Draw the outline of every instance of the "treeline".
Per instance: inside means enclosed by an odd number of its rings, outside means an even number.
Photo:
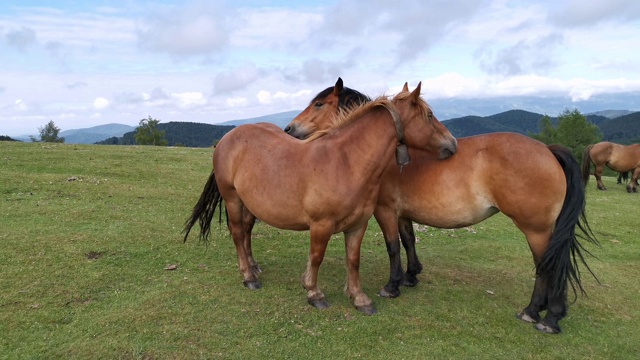
[[[18,140],[17,140],[5,135],[0,135],[0,141],[20,141]]]
[[[160,123],[156,126],[160,132],[164,130],[168,146],[206,147],[213,146],[225,134],[236,126],[213,125],[209,124],[186,122],[169,122],[167,123]],[[126,133],[121,137],[114,137],[95,143],[105,145],[132,145],[136,144],[135,137],[135,131]]]

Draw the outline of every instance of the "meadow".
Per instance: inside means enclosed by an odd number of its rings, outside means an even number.
[[[581,276],[588,296],[579,295],[561,324],[563,332],[557,336],[538,333],[532,325],[515,319],[515,314],[528,304],[534,281],[533,261],[524,237],[508,218],[500,214],[472,227],[453,230],[417,226],[417,252],[425,267],[416,288],[402,288],[402,295],[394,300],[375,296],[388,278],[389,263],[380,230],[372,218],[362,248],[361,280],[364,291],[373,299],[379,313],[368,317],[355,310],[342,291],[346,275],[342,234],[334,235],[319,274],[319,285],[333,306],[323,311],[308,306],[300,281],[308,257],[308,233],[279,230],[259,222],[254,229],[254,255],[263,268],[261,291],[251,291],[243,287],[232,242],[225,227],[213,226],[212,241],[206,246],[193,236],[184,244],[181,229],[211,172],[211,149],[0,142],[0,359],[344,359],[434,359],[447,358],[512,359],[636,359],[640,351],[640,248],[638,234],[640,194],[629,194],[610,177],[604,179],[609,191],[596,191],[593,177],[588,186],[587,215],[602,248],[587,246],[594,256],[587,259],[599,282],[583,267]]]

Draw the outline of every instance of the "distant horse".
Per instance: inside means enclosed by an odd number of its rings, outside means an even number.
[[[403,149],[405,144],[431,152],[435,151],[449,156],[455,152],[456,141],[446,128],[435,119],[427,118],[405,101],[393,103],[386,99],[379,99],[363,105],[341,118],[341,123],[305,141],[293,138],[272,124],[256,124],[239,126],[228,133],[220,140],[213,154],[213,170],[200,198],[184,228],[186,240],[192,227],[199,221],[201,239],[207,240],[215,210],[224,201],[227,213],[227,221],[237,252],[239,268],[247,288],[256,289],[262,287],[257,277],[260,270],[251,253],[250,236],[256,217],[274,227],[292,230],[310,230],[311,243],[307,267],[302,279],[303,286],[307,291],[307,303],[319,308],[327,308],[329,304],[317,285],[317,276],[331,235],[340,232],[344,233],[348,276],[345,292],[357,309],[367,314],[375,313],[374,304],[360,288],[359,273],[360,247],[367,225],[375,207],[382,173],[393,159],[396,148]]]
[[[629,179],[629,171],[625,172],[619,172],[618,175],[617,180],[617,184],[624,184],[628,183]]]
[[[587,184],[589,179],[590,174],[591,163],[594,163],[595,169],[593,174],[597,182],[597,188],[601,190],[607,190],[601,178],[605,165],[613,170],[621,173],[632,172],[632,177],[627,186],[627,192],[637,192],[638,180],[640,176],[640,144],[634,144],[626,146],[610,142],[599,142],[599,143],[587,146],[584,151],[582,165],[582,174],[584,183]]]
[[[455,155],[445,160],[438,160],[437,155],[408,147],[412,162],[401,170],[391,162],[384,173],[374,215],[380,226],[386,242],[391,264],[390,279],[379,295],[391,297],[399,296],[399,286],[402,276],[399,235],[406,249],[408,260],[405,282],[414,285],[417,281],[416,275],[422,269],[415,252],[415,237],[411,221],[441,228],[458,228],[478,223],[500,211],[507,215],[526,236],[536,268],[536,279],[530,304],[516,316],[522,320],[535,323],[538,330],[548,333],[560,333],[559,321],[567,314],[567,287],[569,282],[575,294],[577,288],[584,293],[578,270],[578,259],[584,263],[582,247],[575,235],[576,226],[582,231],[584,240],[597,244],[585,218],[585,191],[581,180],[579,164],[567,149],[557,146],[547,146],[528,137],[513,133],[495,133],[458,139],[458,150]],[[336,82],[336,90],[323,99],[317,99],[288,125],[286,130],[295,137],[304,138],[331,125],[325,121],[343,110],[336,107],[334,98],[342,85]],[[548,310],[542,321],[539,312]],[[408,92],[406,84],[399,96]],[[429,117],[436,119],[429,108]]]

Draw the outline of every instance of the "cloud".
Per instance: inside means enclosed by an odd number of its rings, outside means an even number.
[[[5,39],[8,45],[17,49],[21,51],[26,51],[29,47],[33,45],[37,42],[36,33],[33,29],[25,27],[20,28],[22,29],[9,31],[5,36]]]
[[[107,99],[103,97],[99,97],[95,99],[93,103],[94,108],[98,110],[102,110],[108,108],[110,104],[110,101]]]
[[[430,49],[445,38],[451,28],[470,19],[481,9],[486,5],[487,1],[463,0],[454,0],[436,3],[417,0],[406,1],[392,6],[385,0],[343,0],[325,10],[324,17],[325,21],[322,27],[313,35],[323,38],[322,46],[330,46],[341,43],[345,39],[358,39],[358,45],[381,50],[395,54],[396,62],[401,63],[414,60],[422,53]],[[376,38],[376,42],[367,42],[372,38]]]
[[[227,72],[222,72],[217,74],[214,80],[214,93],[219,94],[230,93],[244,88],[258,79],[261,71],[252,64],[240,67],[239,67]]]
[[[265,90],[259,91],[256,95],[259,103],[263,105],[282,104],[287,104],[287,105],[300,103],[300,99],[304,99],[307,103],[311,94],[311,90],[306,90],[306,89],[291,93],[280,91],[272,92]]]
[[[592,26],[595,24],[606,21],[631,21],[640,19],[640,3],[636,0],[593,0],[587,1],[571,0],[564,3],[564,6],[558,7],[554,7],[555,11],[553,11],[550,17],[552,22],[556,25],[562,27],[571,27]]]
[[[475,54],[480,67],[485,73],[493,75],[510,76],[526,74],[536,74],[545,73],[556,65],[553,57],[554,49],[563,43],[563,36],[559,33],[552,33],[548,35],[532,39],[519,40],[516,44],[494,51],[487,47],[478,49]]]
[[[223,49],[228,43],[229,36],[227,26],[227,20],[229,13],[219,1],[197,1],[189,3],[183,7],[173,7],[168,10],[157,13],[152,19],[151,16],[138,32],[138,43],[143,48],[153,51],[166,53],[177,56],[207,55]]]

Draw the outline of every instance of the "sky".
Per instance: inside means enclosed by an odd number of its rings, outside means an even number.
[[[424,99],[465,99],[521,95],[565,97],[569,103],[578,104],[594,95],[640,91],[640,0],[563,0],[535,1],[481,0],[326,0],[321,2],[293,0],[208,1],[190,0],[139,1],[129,0],[91,1],[21,0],[0,2],[0,135],[20,136],[34,134],[51,120],[63,131],[111,123],[137,125],[149,116],[162,122],[181,121],[212,123],[255,117],[305,108],[314,95],[342,78],[346,86],[373,96],[396,94],[407,81],[412,89],[421,81]]]

